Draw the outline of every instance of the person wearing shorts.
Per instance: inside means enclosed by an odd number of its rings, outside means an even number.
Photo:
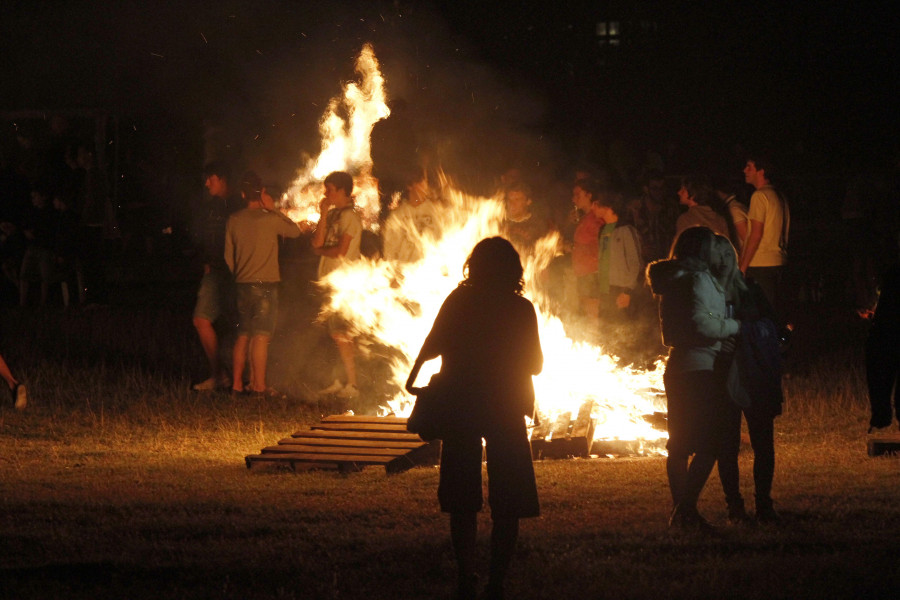
[[[320,217],[313,234],[311,244],[320,259],[318,273],[320,283],[329,274],[360,258],[363,227],[359,214],[354,208],[353,179],[349,173],[337,171],[329,174],[324,181],[324,196],[319,205]],[[357,398],[359,393],[355,361],[355,342],[347,322],[337,314],[330,314],[327,321],[329,333],[336,345],[347,377],[346,385],[337,378],[333,384],[319,391],[320,395],[334,394],[346,400]]]
[[[224,163],[215,160],[204,168],[205,184],[210,196],[204,201],[201,225],[201,238],[200,249],[203,262],[203,273],[198,290],[193,316],[193,323],[205,355],[210,372],[206,379],[192,386],[195,391],[208,391],[227,386],[227,376],[219,360],[219,348],[218,337],[214,323],[225,314],[232,291],[231,277],[223,256],[225,227],[229,217],[241,204],[241,198],[232,193],[229,182],[231,169]]]
[[[245,174],[241,183],[242,194],[247,203],[247,208],[237,212],[229,218],[226,229],[224,257],[235,280],[238,312],[237,336],[233,352],[233,375],[232,392],[238,394],[244,391],[244,371],[249,357],[250,375],[250,390],[253,394],[273,396],[280,395],[266,384],[266,373],[268,346],[275,329],[278,307],[278,285],[280,281],[278,258],[279,237],[299,237],[300,227],[276,209],[275,200],[281,195],[271,186],[263,186],[259,177],[251,171]]]
[[[535,397],[532,376],[541,373],[543,362],[535,307],[522,296],[523,271],[518,253],[509,241],[499,236],[479,241],[466,262],[464,272],[465,280],[446,298],[417,357],[406,384],[406,390],[417,396],[422,390],[413,386],[424,362],[441,356],[441,378],[448,383],[455,422],[443,439],[438,496],[441,510],[450,514],[451,538],[458,568],[458,598],[476,597],[475,563],[478,513],[482,507],[482,438],[487,460],[489,501],[492,521],[490,576],[487,588],[487,598],[502,598],[504,581],[517,541],[520,518],[538,517],[540,510],[525,417],[534,417]]]

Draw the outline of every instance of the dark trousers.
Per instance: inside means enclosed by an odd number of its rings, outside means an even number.
[[[893,420],[892,408],[900,419],[900,402],[894,393],[895,386],[900,374],[900,347],[897,342],[900,332],[883,330],[872,328],[866,344],[866,375],[871,411],[870,427],[885,427],[891,425]]]
[[[778,318],[776,325],[780,326],[786,319],[786,309],[784,300],[786,296],[783,291],[782,274],[784,267],[780,266],[774,266],[772,267],[748,267],[746,273],[747,277],[755,280],[762,290]]]
[[[740,445],[741,414],[743,414],[747,421],[751,445],[754,453],[753,472],[755,491],[755,502],[756,510],[772,508],[771,492],[775,465],[774,442],[774,416],[770,411],[752,407],[744,409],[732,404],[727,410],[727,425],[724,430],[724,438],[718,465],[718,471],[728,507],[736,507],[744,505],[740,492],[739,483],[738,456]]]

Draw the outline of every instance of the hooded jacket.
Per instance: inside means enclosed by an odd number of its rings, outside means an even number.
[[[671,348],[666,368],[681,371],[712,370],[715,358],[721,348],[721,340],[737,334],[740,329],[739,321],[726,317],[726,304],[724,292],[706,268],[695,267],[686,262],[671,259],[652,263],[648,269],[648,279],[653,293],[660,297],[659,314],[663,343]]]

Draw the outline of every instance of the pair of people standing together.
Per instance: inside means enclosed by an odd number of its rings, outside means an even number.
[[[651,264],[646,273],[652,290],[660,299],[659,312],[663,341],[670,349],[664,380],[668,401],[669,433],[667,471],[674,507],[669,525],[679,528],[709,530],[713,528],[697,511],[697,501],[717,460],[728,507],[730,522],[750,521],[739,489],[737,460],[742,412],[747,418],[754,454],[754,474],[756,519],[764,523],[778,520],[772,504],[771,489],[774,467],[773,419],[781,410],[780,367],[774,314],[757,284],[744,280],[738,267],[736,251],[728,240],[704,227],[693,227],[683,231],[674,244],[671,258]],[[734,350],[754,343],[754,355],[763,357],[762,363],[747,360],[747,352]]]

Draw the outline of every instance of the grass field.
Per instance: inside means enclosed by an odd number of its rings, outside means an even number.
[[[298,598],[387,599],[450,598],[455,580],[446,517],[436,509],[437,469],[421,468],[390,476],[378,467],[347,475],[334,472],[248,471],[242,458],[344,406],[319,405],[308,389],[328,380],[332,352],[315,328],[286,323],[271,378],[290,397],[276,401],[234,400],[226,394],[194,394],[186,390],[202,365],[187,313],[161,303],[152,310],[116,309],[69,313],[7,312],[3,319],[3,355],[28,383],[32,404],[19,414],[7,404],[0,409],[0,598]],[[895,598],[900,587],[900,464],[896,458],[868,458],[863,439],[868,417],[861,359],[865,329],[847,315],[809,312],[798,325],[786,385],[785,414],[776,421],[777,465],[774,498],[784,521],[777,527],[734,527],[726,525],[724,499],[715,474],[701,497],[701,511],[722,527],[719,537],[673,534],[666,527],[669,499],[662,457],[544,461],[536,464],[543,516],[524,522],[507,592],[510,598]],[[363,361],[364,389],[377,397],[380,365],[376,357]],[[752,500],[751,453],[747,447],[741,457],[743,493]],[[482,562],[486,571],[488,514],[481,515]]]

